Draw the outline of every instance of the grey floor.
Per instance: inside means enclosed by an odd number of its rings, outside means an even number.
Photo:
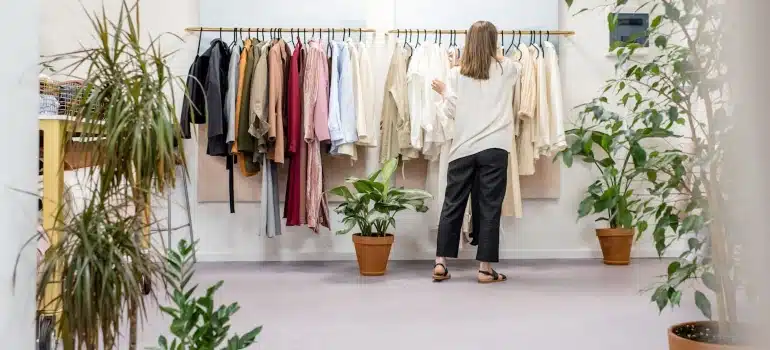
[[[660,316],[649,300],[650,292],[645,292],[665,270],[666,262],[655,260],[637,260],[629,267],[608,267],[594,260],[546,261],[506,261],[497,266],[498,270],[508,274],[510,281],[501,284],[480,285],[475,282],[475,264],[469,261],[451,262],[450,267],[453,279],[439,284],[430,281],[431,262],[392,262],[385,277],[359,277],[355,262],[272,263],[254,264],[199,264],[197,280],[204,286],[222,279],[225,283],[218,297],[220,302],[238,301],[242,308],[234,320],[234,330],[241,332],[253,325],[264,325],[263,332],[253,349],[286,350],[343,349],[444,349],[481,350],[504,349],[548,350],[579,349],[603,350],[607,349],[642,350],[667,349],[666,328],[673,323],[702,318],[686,296],[680,309],[664,311]],[[155,346],[158,333],[168,333],[166,320],[152,312],[140,339],[143,346]]]

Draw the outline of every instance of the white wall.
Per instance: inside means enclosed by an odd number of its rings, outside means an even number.
[[[381,32],[397,26],[413,27],[462,28],[484,13],[469,12],[461,5],[444,23],[441,16],[425,16],[426,24],[420,25],[415,10],[435,2],[427,0],[414,1],[392,0],[367,1],[355,6],[336,0],[323,1],[324,7],[347,6],[340,15],[312,8],[311,1],[256,2],[239,0],[221,1],[201,0],[202,9],[216,2],[216,9],[203,11],[198,15],[198,2],[191,0],[158,1],[142,2],[142,30],[157,33],[168,31],[183,35],[187,43],[171,62],[176,74],[184,75],[194,54],[198,35],[182,33],[184,27],[202,24],[209,26],[332,26],[373,27]],[[349,236],[336,236],[327,230],[317,236],[303,228],[284,229],[282,237],[270,239],[256,235],[259,203],[237,203],[236,214],[230,214],[226,203],[197,204],[194,183],[189,186],[195,234],[200,241],[199,256],[204,261],[320,260],[355,259]],[[612,75],[614,62],[605,55],[607,44],[605,12],[586,13],[576,18],[568,14],[562,0],[550,0],[534,3],[530,1],[507,2],[499,0],[486,18],[500,19],[504,29],[518,29],[527,27],[569,29],[577,31],[577,36],[561,40],[560,54],[565,106],[570,107],[586,101],[595,96],[604,80]],[[576,209],[585,188],[595,177],[579,163],[572,169],[565,169],[562,174],[562,194],[560,200],[533,200],[524,202],[524,218],[519,220],[505,219],[501,243],[501,258],[583,258],[600,256],[591,220],[576,221]],[[408,213],[398,217],[397,238],[393,253],[393,259],[419,259],[432,257],[435,250],[435,236],[428,231],[430,221],[418,214]],[[76,14],[80,9],[75,0],[56,1],[44,0],[52,6],[44,9],[48,19],[41,33],[42,51],[52,52],[51,47],[62,48],[88,37],[83,26],[71,26],[72,20],[57,19],[63,5]],[[173,226],[184,224],[186,219],[183,210],[182,190],[178,189],[173,195]],[[188,142],[190,174],[195,182],[197,156],[194,145]],[[546,21],[550,18],[558,24],[505,20],[507,14]],[[654,250],[649,243],[639,243],[636,256],[654,256]],[[259,6],[254,4],[280,4],[281,11]],[[551,5],[558,15],[548,16],[543,9]],[[176,231],[175,237],[187,236],[187,230]],[[585,5],[597,4],[601,0],[588,0]],[[464,251],[465,257],[472,257],[474,252]],[[231,4],[240,1],[246,9]],[[164,215],[166,209],[160,209],[157,215]],[[215,21],[217,15],[228,20]],[[244,18],[244,12],[255,19]],[[399,10],[406,2],[407,10]],[[166,45],[167,50],[179,47]],[[89,5],[99,0],[87,0]],[[534,13],[544,14],[538,18]]]
[[[9,54],[4,56],[0,70],[0,115],[5,123],[0,130],[0,161],[4,166],[0,174],[0,232],[3,240],[0,246],[0,338],[3,342],[2,349],[32,349],[35,344],[35,244],[28,245],[20,257],[16,285],[12,286],[12,278],[17,257],[27,241],[36,234],[37,218],[37,197],[20,191],[35,192],[37,187],[38,134],[37,129],[38,95],[37,69],[38,49],[36,38],[38,31],[38,1],[29,1],[13,6],[4,6],[0,14],[0,32],[4,42],[10,49]],[[22,30],[25,35],[14,35]]]

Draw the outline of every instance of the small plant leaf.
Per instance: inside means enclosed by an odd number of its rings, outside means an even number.
[[[701,279],[705,286],[712,291],[716,293],[719,288],[718,283],[716,276],[713,273],[709,272],[704,272],[701,277]]]

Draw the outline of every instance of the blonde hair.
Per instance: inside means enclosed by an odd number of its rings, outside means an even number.
[[[489,79],[489,74],[492,58],[496,59],[497,53],[497,41],[498,33],[495,25],[487,21],[476,21],[466,33],[464,53],[461,58],[461,66],[460,73],[464,76],[480,80],[485,80]]]

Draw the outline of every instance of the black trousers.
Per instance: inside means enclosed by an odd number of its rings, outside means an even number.
[[[462,224],[469,195],[471,195],[473,221],[474,239],[478,244],[476,260],[484,262],[499,262],[499,235],[502,204],[506,191],[508,171],[508,152],[501,149],[488,149],[469,156],[457,159],[449,163],[446,192],[439,225],[436,256],[454,258],[458,257]]]

